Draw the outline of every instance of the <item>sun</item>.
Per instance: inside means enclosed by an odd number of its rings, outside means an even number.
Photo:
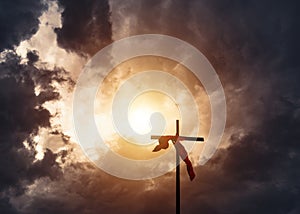
[[[180,113],[177,107],[175,102],[169,97],[161,92],[153,91],[149,91],[144,93],[143,93],[136,97],[131,103],[129,107],[128,118],[129,123],[134,131],[138,134],[143,135],[151,132],[151,131],[160,129],[166,132],[168,129],[169,123],[173,124],[174,117],[180,117]]]
[[[154,110],[146,106],[142,106],[136,107],[138,106],[132,106],[129,111],[129,115],[128,119],[131,126],[135,132],[142,135],[143,134],[149,133],[151,130],[151,126],[149,122],[152,114]]]

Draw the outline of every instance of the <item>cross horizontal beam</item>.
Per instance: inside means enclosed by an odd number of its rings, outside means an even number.
[[[152,135],[151,134],[151,139],[158,139],[162,137],[170,137],[168,138],[176,140],[176,138],[180,141],[200,141],[204,142],[204,138],[202,137],[195,137],[179,136],[174,135],[172,136],[173,135],[168,136],[170,135],[166,136]]]

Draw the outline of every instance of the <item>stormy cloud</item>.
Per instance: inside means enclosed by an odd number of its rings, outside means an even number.
[[[68,50],[77,52],[82,54],[86,54],[93,55],[111,42],[111,29],[110,16],[109,5],[108,0],[103,0],[99,1],[93,0],[82,1],[78,0],[77,1],[69,0],[59,0],[59,5],[63,8],[62,17],[62,28],[56,28],[55,31],[58,37],[57,39],[60,46]]]
[[[25,187],[41,177],[47,177],[51,179],[55,179],[61,175],[61,171],[60,167],[56,162],[57,155],[50,150],[46,150],[42,159],[36,160],[35,156],[36,152],[33,150],[25,148],[24,143],[26,141],[29,147],[33,148],[35,143],[32,138],[38,131],[40,127],[50,128],[50,120],[51,116],[49,111],[42,107],[42,104],[47,101],[58,99],[59,95],[50,84],[55,78],[60,79],[58,73],[61,75],[62,71],[52,72],[48,70],[40,70],[34,67],[32,59],[37,57],[32,57],[32,53],[28,53],[29,59],[28,64],[20,64],[20,58],[13,51],[6,55],[5,61],[0,64],[1,77],[0,80],[0,98],[1,102],[0,111],[0,119],[1,117],[0,130],[1,155],[0,162],[0,190],[4,192],[9,190],[11,195],[18,195],[24,193]],[[44,89],[39,95],[35,95],[35,86],[39,85]],[[1,197],[2,203],[6,203],[7,197]]]
[[[30,1],[15,0],[9,1],[5,0],[0,2],[0,33],[1,31],[0,38],[0,51],[3,51],[5,49],[12,49],[14,45],[18,45],[22,41],[30,38],[38,29],[39,20],[38,19],[44,10],[47,9],[47,5],[41,0],[28,0]]]

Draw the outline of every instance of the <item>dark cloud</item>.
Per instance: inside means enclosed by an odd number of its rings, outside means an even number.
[[[65,168],[64,176],[53,182],[48,182],[44,179],[41,183],[29,198],[22,196],[15,198],[22,206],[26,204],[24,212],[29,213],[37,213],[41,211],[48,213],[62,212],[65,213],[103,213],[159,213],[170,213],[174,211],[175,207],[172,198],[172,194],[174,194],[173,183],[174,179],[170,176],[166,176],[165,179],[155,179],[153,183],[150,181],[129,181],[113,177],[105,173],[88,163],[77,163]],[[48,194],[46,195],[39,189],[45,184],[42,182],[47,182]],[[160,180],[163,182],[158,182]]]
[[[144,0],[137,3],[137,1],[112,1],[112,13],[118,27],[115,32],[125,23],[126,18],[132,18],[135,24],[128,30],[130,35],[146,33],[162,33],[177,37],[186,41],[194,45],[205,54],[218,72],[221,79],[228,85],[234,84],[235,89],[250,85],[255,86],[252,81],[262,79],[270,82],[270,75],[274,76],[274,72],[281,75],[286,72],[296,73],[292,71],[299,66],[299,61],[296,60],[299,47],[299,14],[297,10],[298,2],[294,1],[288,3],[280,1],[273,1],[271,4],[267,1],[254,2],[250,1],[182,1],[176,0],[163,2],[159,1]],[[260,89],[254,88],[255,92]]]
[[[74,51],[83,54],[88,54],[93,55],[111,42],[111,33],[110,12],[109,7],[108,0],[100,0],[102,1],[90,0],[85,1],[77,0],[59,0],[58,2],[63,9],[62,16],[62,27],[55,30],[57,34],[57,40],[59,45],[64,48],[68,50]]]
[[[300,118],[294,118],[295,113],[299,108],[294,108],[275,117],[268,118],[262,123],[261,129],[240,138],[232,138],[232,144],[228,149],[219,151],[214,158],[208,164],[203,167],[198,169],[199,176],[201,176],[200,182],[208,182],[205,184],[214,187],[213,193],[208,193],[200,198],[219,209],[219,213],[290,213],[294,210],[295,214],[299,208],[299,202],[300,197],[298,180],[300,175],[298,168],[300,161],[300,150],[299,146],[300,134]],[[209,180],[204,179],[209,176]]]
[[[39,60],[39,57],[37,51],[29,51],[27,54],[28,63],[29,65],[33,65],[35,63]]]
[[[12,212],[12,214],[14,209],[8,205],[8,201],[5,192],[9,190],[10,194],[15,195],[23,194],[27,185],[42,177],[47,177],[51,179],[57,179],[61,174],[61,169],[56,161],[57,155],[47,149],[42,160],[35,160],[36,151],[25,148],[23,142],[26,140],[32,149],[35,143],[31,137],[37,133],[39,128],[42,127],[50,128],[50,120],[51,116],[48,110],[42,107],[43,102],[59,99],[59,95],[51,85],[52,81],[66,81],[58,75],[63,75],[64,71],[58,69],[54,71],[39,69],[33,66],[30,59],[28,64],[20,64],[20,58],[13,52],[9,52],[6,56],[6,60],[0,64],[0,122],[0,150],[1,154],[0,159],[0,191],[2,192],[1,199],[1,211]],[[40,85],[43,91],[37,96],[35,93],[35,86]],[[32,53],[28,53],[29,58],[30,58]],[[36,52],[33,58],[37,58]]]
[[[9,198],[5,197],[3,198],[1,198],[0,201],[0,209],[2,213],[10,214],[14,214],[18,213],[16,209],[9,203]]]
[[[11,49],[15,45],[19,45],[20,41],[25,40],[31,37],[38,30],[38,26],[39,22],[38,18],[47,7],[42,0],[31,0],[27,1],[17,0],[4,0],[0,2],[0,52],[6,49]]]

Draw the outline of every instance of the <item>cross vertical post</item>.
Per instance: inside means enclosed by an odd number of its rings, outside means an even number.
[[[169,145],[169,143],[170,139],[175,147],[176,155],[176,214],[180,214],[180,162],[180,158],[182,158],[186,164],[188,173],[191,181],[194,179],[195,175],[191,162],[187,156],[187,153],[183,145],[180,144],[180,141],[199,141],[204,142],[204,138],[202,137],[196,137],[180,136],[179,133],[179,120],[176,120],[176,135],[167,135],[163,136],[155,135],[151,135],[151,139],[158,139],[159,143],[153,150],[153,152],[157,152],[161,150],[162,149],[167,149]]]
[[[180,214],[180,158],[178,150],[176,148],[176,214]],[[180,136],[179,135],[179,120],[176,120],[176,137]]]

